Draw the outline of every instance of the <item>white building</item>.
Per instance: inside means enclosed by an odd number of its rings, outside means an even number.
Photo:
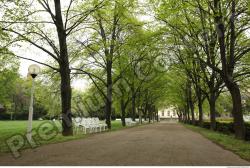
[[[245,122],[250,122],[250,115],[244,115],[243,118]]]
[[[159,118],[164,120],[165,119],[178,119],[178,117],[176,109],[173,107],[166,107],[166,108],[159,110],[158,113]]]

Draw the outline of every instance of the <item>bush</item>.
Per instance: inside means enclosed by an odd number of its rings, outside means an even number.
[[[10,120],[11,117],[10,114],[6,113],[0,113],[0,119],[3,120]]]
[[[202,127],[205,128],[210,129],[210,122],[203,122]]]
[[[216,131],[220,132],[224,134],[232,134],[236,131],[234,131],[234,126],[233,122],[216,122]],[[246,140],[250,141],[250,123],[245,123],[246,131]],[[202,125],[203,128],[210,129],[210,122],[206,121],[204,121]],[[195,123],[196,126],[199,126],[199,122],[197,120]]]
[[[250,123],[246,123],[246,140],[250,141]]]
[[[221,132],[225,134],[229,134],[234,133],[233,123],[229,122],[231,123],[221,122],[216,122],[216,131],[217,131]]]
[[[200,124],[198,120],[195,120],[195,124],[193,125],[198,126],[200,125]]]
[[[217,121],[221,123],[222,122],[226,123],[233,122],[233,118],[216,118],[216,122]]]

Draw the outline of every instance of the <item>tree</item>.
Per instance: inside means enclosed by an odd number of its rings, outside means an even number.
[[[246,18],[248,15],[247,13],[246,15],[247,3],[248,2],[231,0],[228,4],[223,4],[223,2],[218,0],[213,1],[214,22],[217,29],[217,33],[219,44],[221,61],[222,63],[222,69],[218,70],[224,82],[232,97],[233,107],[232,113],[234,118],[234,122],[235,132],[236,138],[245,139],[245,129],[242,110],[241,94],[240,89],[238,85],[235,80],[235,68],[237,61],[241,59],[244,56],[250,51],[249,47],[242,49],[237,40],[239,40],[244,32],[250,28],[246,25],[246,21],[248,24],[250,20]],[[230,14],[228,18],[222,11],[227,10]],[[236,27],[236,22],[235,22],[237,18],[241,20],[238,23],[239,28]],[[231,7],[228,10],[227,6]]]
[[[10,52],[8,48],[6,46],[7,41],[11,40],[10,39],[10,36],[6,33],[0,30],[0,94],[0,104],[4,106],[6,111],[8,112],[10,111],[12,107],[12,103],[15,91],[15,85],[18,80],[19,76],[18,72],[19,66],[19,60],[12,55],[8,55],[4,53],[9,52]]]
[[[63,120],[62,125],[63,129],[62,133],[64,136],[73,135],[71,113],[71,99],[72,95],[71,90],[70,65],[70,60],[69,62],[70,54],[74,51],[69,51],[68,44],[69,39],[81,30],[80,26],[86,19],[91,12],[92,12],[102,4],[97,4],[92,8],[84,7],[84,4],[74,0],[70,0],[68,5],[66,5],[66,10],[62,9],[62,5],[60,0],[54,0],[53,3],[46,0],[35,0],[30,4],[25,1],[10,2],[6,1],[5,3],[4,16],[1,21],[3,24],[1,30],[12,34],[14,38],[9,45],[21,41],[25,41],[41,51],[54,60],[57,64],[56,66],[37,61],[36,59],[30,59],[22,56],[18,56],[19,58],[26,59],[39,63],[48,67],[59,73],[61,82],[60,88],[61,92],[61,96],[62,116]],[[14,13],[11,11],[17,11]]]
[[[91,18],[94,24],[91,24],[87,27],[93,32],[87,40],[78,40],[83,47],[87,58],[88,58],[86,62],[81,62],[78,68],[73,68],[76,70],[76,74],[85,74],[92,80],[94,84],[98,89],[105,100],[105,110],[106,122],[110,130],[111,128],[111,119],[113,88],[114,84],[118,81],[120,77],[119,74],[114,80],[112,70],[115,62],[119,56],[118,51],[121,46],[124,45],[126,38],[130,35],[126,32],[135,25],[133,23],[134,18],[132,17],[130,12],[134,10],[135,3],[131,1],[117,0],[119,1],[107,1],[104,3],[104,7],[99,9],[92,13]],[[100,89],[104,85],[106,89]],[[96,80],[100,82],[98,86]]]

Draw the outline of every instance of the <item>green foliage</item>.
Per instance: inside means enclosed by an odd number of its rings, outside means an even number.
[[[0,80],[0,89],[1,93],[0,98],[0,103],[6,108],[6,112],[1,114],[1,119],[27,120],[28,116],[28,111],[30,100],[31,78],[24,79],[20,77],[18,73],[11,70],[6,69],[1,73]],[[34,119],[43,118],[49,118],[57,116],[60,114],[60,97],[59,92],[55,92],[54,88],[50,85],[40,81],[36,80],[35,84],[34,107]]]
[[[10,108],[10,101],[11,101],[13,97],[12,96],[15,91],[15,85],[17,81],[18,77],[18,76],[17,72],[14,72],[10,70],[5,69],[7,70],[2,71],[0,77],[0,93],[1,91],[0,97],[0,101],[2,105],[3,103],[6,107]]]
[[[93,86],[84,92],[74,91],[73,92],[72,107],[73,111],[73,115],[77,116],[88,117],[100,117],[98,118],[103,119],[105,118],[104,103],[104,99],[95,86]]]
[[[185,89],[186,77],[184,73],[185,72],[179,71],[176,67],[172,66],[167,73],[167,79],[165,84],[166,90],[166,95],[164,105],[173,105],[180,108],[184,108],[185,104]]]

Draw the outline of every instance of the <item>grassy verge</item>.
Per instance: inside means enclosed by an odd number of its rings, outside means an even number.
[[[61,125],[59,122],[45,121],[33,121],[33,138],[36,144],[39,146],[47,144],[57,143],[62,142],[78,139],[84,138],[90,135],[92,134],[84,134],[84,133],[80,131],[72,136],[65,137],[61,135]],[[14,136],[22,135],[24,140],[24,144],[22,148],[22,149],[26,149],[31,147],[30,146],[27,142],[24,136],[25,136],[27,127],[27,121],[0,121],[0,152],[9,152],[10,150],[7,144],[7,140]],[[112,121],[112,127],[111,131],[113,131],[118,130],[123,128],[120,121]]]
[[[250,142],[245,141],[236,139],[235,140],[234,135],[227,135],[217,132],[195,126],[184,124],[182,124],[186,127],[194,131],[199,133],[213,142],[221,146],[226,149],[231,151],[238,155],[242,158],[246,160],[250,161]]]

